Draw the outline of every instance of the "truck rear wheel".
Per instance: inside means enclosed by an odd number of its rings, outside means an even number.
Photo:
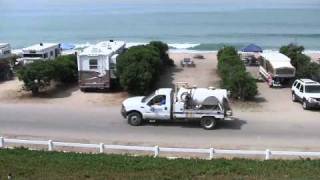
[[[217,123],[217,120],[215,118],[211,117],[204,117],[200,120],[202,121],[200,122],[202,127],[207,130],[210,130],[215,128]]]
[[[142,124],[142,118],[140,114],[141,113],[135,112],[131,112],[133,113],[129,113],[128,116],[128,123],[133,126],[138,126]]]

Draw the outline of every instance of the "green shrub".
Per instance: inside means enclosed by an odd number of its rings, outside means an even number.
[[[32,63],[28,64],[23,67],[17,72],[19,80],[23,81],[25,90],[30,91],[32,91],[32,94],[35,95],[39,92],[39,90],[45,87],[50,85],[51,80],[53,80],[55,76],[55,69],[52,63],[52,61],[47,61],[37,60],[39,61],[35,61]]]
[[[168,54],[169,46],[167,44],[160,41],[151,41],[149,44],[149,45],[154,47],[158,49],[160,56],[160,58],[163,64],[166,65],[172,66],[174,65],[174,61],[171,59],[170,58]]]
[[[218,59],[221,59],[219,58],[223,55],[228,56],[238,56],[237,49],[236,51],[235,47],[231,46],[226,46],[220,49],[219,50],[217,54]]]
[[[279,52],[286,55],[287,56],[291,59],[291,63],[296,69],[298,66],[298,55],[303,53],[302,52],[304,51],[304,47],[303,46],[299,46],[294,44],[288,44],[290,45],[282,46],[279,51]]]
[[[320,65],[315,63],[312,63],[310,57],[304,54],[303,55],[304,48],[303,46],[299,46],[294,44],[288,44],[290,45],[283,46],[280,48],[280,52],[286,55],[291,59],[291,63],[296,69],[296,78],[309,78],[318,81],[320,80],[319,76],[320,72],[319,73],[320,67]]]
[[[0,81],[7,80],[11,78],[12,77],[12,73],[10,65],[10,62],[6,60],[1,60],[0,63]]]
[[[233,47],[228,46],[219,50],[218,55],[218,72],[221,78],[221,85],[222,87],[231,91],[231,96],[234,98],[238,98],[244,100],[246,100],[252,98],[258,93],[255,79],[247,72],[244,64],[237,53],[237,50]]]
[[[310,64],[310,71],[312,72],[311,75],[311,79],[315,80],[316,81],[320,82],[320,65],[314,62],[313,62],[311,63]]]
[[[117,60],[117,70],[118,76],[120,80],[120,85],[125,89],[131,94],[139,95],[144,94],[149,92],[155,83],[159,76],[161,67],[160,53],[153,47],[149,46],[143,46],[136,46],[131,48],[125,53],[120,55]]]
[[[77,57],[74,55],[68,55],[64,56],[59,56],[56,60],[52,62],[54,66],[55,70],[55,80],[64,83],[72,83],[77,82],[78,77],[77,62]]]
[[[24,89],[28,91],[32,91],[33,95],[35,95],[42,89],[50,85],[51,81],[54,80],[58,82],[67,83],[73,83],[77,81],[77,70],[76,55],[69,55],[67,56],[61,56],[52,61],[46,61],[42,60],[34,61],[33,63],[27,64],[24,66],[17,72],[19,80],[24,81]]]

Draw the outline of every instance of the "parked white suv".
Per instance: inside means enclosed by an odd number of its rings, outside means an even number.
[[[317,82],[309,79],[298,79],[293,83],[292,88],[292,101],[294,102],[298,101],[302,102],[303,108],[305,109],[309,109],[315,107],[320,107],[320,83]]]

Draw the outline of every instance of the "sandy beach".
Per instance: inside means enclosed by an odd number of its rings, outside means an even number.
[[[312,52],[313,53],[308,52],[308,53],[305,54],[308,55],[311,59],[312,61],[320,64],[320,53]]]
[[[23,83],[16,78],[13,80],[0,82],[0,103],[35,103],[54,104],[64,106],[74,107],[101,106],[119,106],[124,99],[128,97],[127,93],[123,91],[95,92],[81,92],[77,84],[66,87],[62,85],[52,88],[47,91],[42,93],[37,97],[32,97],[30,92],[26,92],[22,88]],[[215,52],[190,53],[186,52],[170,52],[170,56],[174,61],[176,66],[166,70],[161,76],[157,83],[155,88],[174,87],[174,83],[179,82],[185,82],[198,87],[219,87],[219,82],[220,78],[217,74],[217,58]],[[273,98],[274,92],[265,87],[265,83],[258,83],[259,91],[260,93],[257,98],[259,102],[266,97]],[[264,103],[250,102],[243,103],[239,102],[234,106],[246,108],[260,109]],[[191,58],[194,62],[196,67],[182,67],[179,62],[184,58]],[[320,53],[307,54],[315,61],[320,57]],[[253,67],[248,67],[248,71],[252,73],[256,77],[257,69]],[[201,54],[205,58],[201,59],[197,59],[193,57],[197,54]],[[282,91],[285,95],[285,99],[287,94],[287,89],[283,89]],[[271,110],[274,105],[270,104]]]
[[[77,84],[67,87],[61,85],[54,88],[51,88],[47,91],[42,93],[37,97],[32,97],[30,92],[27,92],[22,89],[23,83],[16,78],[14,80],[2,82],[0,84],[0,102],[5,103],[34,103],[55,104],[63,106],[69,106],[73,107],[82,106],[119,106],[124,99],[128,97],[128,93],[119,91],[101,92],[81,92]],[[216,71],[217,62],[216,53],[203,53],[204,59],[195,59],[192,57],[196,54],[190,53],[170,53],[170,57],[174,60],[176,66],[164,72],[157,83],[157,88],[166,87],[173,87],[174,82],[187,82],[191,85],[195,85],[201,87],[218,86],[219,77],[217,76]],[[180,62],[185,57],[193,58],[193,59],[197,67],[181,67]]]

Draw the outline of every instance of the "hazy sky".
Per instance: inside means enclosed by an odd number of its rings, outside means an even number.
[[[0,0],[0,5],[3,3],[7,5],[14,5],[31,4],[35,5],[40,4],[77,4],[81,3],[88,4],[112,3],[137,4],[155,4],[153,3],[160,4],[187,4],[185,3],[200,4],[225,5],[243,5],[261,7],[269,5],[276,6],[276,5],[287,6],[309,5],[320,6],[320,0],[51,0],[27,0],[29,1],[21,0]]]
[[[289,8],[293,9],[304,8],[320,9],[320,0],[0,0],[0,17],[2,12],[4,14],[12,12],[19,12],[24,10],[31,11],[46,11],[53,10],[51,11],[65,10],[69,9],[71,11],[75,9],[85,9],[102,10],[106,12],[116,11],[117,12],[124,12],[122,11],[137,13],[143,13],[151,11],[154,12],[181,12],[198,11],[202,12],[219,11],[230,11],[246,9],[253,9],[284,8]]]

